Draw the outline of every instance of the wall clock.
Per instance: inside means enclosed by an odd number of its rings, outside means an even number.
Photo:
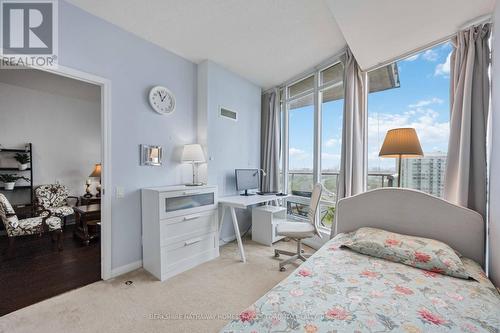
[[[175,111],[176,102],[174,94],[166,88],[162,86],[155,86],[150,90],[149,95],[149,101],[150,105],[153,109],[155,111],[160,114],[169,114]]]

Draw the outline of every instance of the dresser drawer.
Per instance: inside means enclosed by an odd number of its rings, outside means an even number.
[[[217,231],[217,210],[210,210],[210,211],[164,220],[160,221],[160,246],[162,247],[174,243],[198,236]]]
[[[162,270],[164,274],[167,272],[183,267],[186,269],[193,263],[200,261],[206,261],[203,259],[213,258],[213,254],[216,249],[216,241],[217,233],[215,232],[187,239],[167,246],[162,248]]]

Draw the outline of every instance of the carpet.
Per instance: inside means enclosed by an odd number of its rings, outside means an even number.
[[[0,318],[0,332],[62,332],[66,333],[97,332],[216,332],[235,316],[262,296],[294,270],[296,266],[290,265],[287,271],[281,273],[278,268],[278,259],[273,257],[273,248],[260,245],[250,240],[244,239],[247,264],[239,262],[239,253],[235,241],[222,247],[220,257],[162,282],[158,281],[142,268],[107,281],[100,281],[19,310]],[[292,251],[296,249],[296,243],[280,241],[274,247]],[[312,253],[312,249],[305,247],[306,251]],[[132,280],[131,284],[125,283]]]

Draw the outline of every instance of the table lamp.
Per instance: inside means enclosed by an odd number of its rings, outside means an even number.
[[[96,163],[93,172],[88,176],[91,178],[99,178],[99,183],[96,187],[97,192],[96,197],[100,197],[101,196],[100,191],[101,193],[101,165],[99,162],[97,165]]]
[[[199,186],[204,184],[202,183],[196,182],[195,165],[197,163],[205,163],[205,158],[201,144],[186,144],[183,149],[181,161],[193,164],[192,165],[192,183],[185,185],[190,186]]]
[[[398,158],[398,187],[401,187],[401,180],[402,158],[412,158],[424,156],[417,134],[414,128],[396,128],[388,131],[386,135],[381,149],[378,156],[385,158]]]

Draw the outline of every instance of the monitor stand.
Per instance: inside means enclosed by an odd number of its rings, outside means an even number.
[[[245,192],[239,195],[244,196],[251,196],[256,194],[253,193],[248,193],[248,190],[245,190]]]

